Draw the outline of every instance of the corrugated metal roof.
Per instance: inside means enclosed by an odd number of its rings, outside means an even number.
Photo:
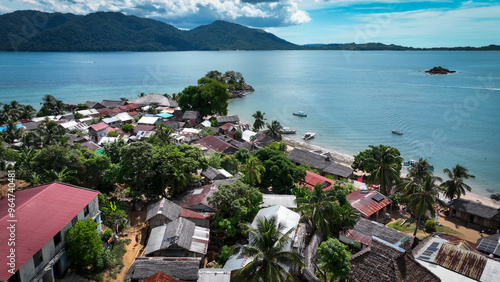
[[[197,226],[196,226],[194,230],[194,233],[192,237],[191,245],[189,249],[192,253],[193,252],[201,254],[206,254],[208,248],[209,240],[210,234],[209,236],[210,231],[209,229]]]
[[[381,210],[385,207],[391,204],[391,202],[388,198],[384,196],[384,199],[379,202],[371,198],[375,195],[380,194],[376,191],[356,190],[345,197],[351,204],[355,208],[365,217],[369,217],[377,212]]]
[[[8,198],[0,199],[0,241],[3,242],[0,246],[0,266],[0,279],[7,280],[12,274],[8,273],[6,265],[8,261],[7,255],[10,247],[6,244],[9,237],[9,230],[6,228],[13,222],[8,222],[9,219],[15,219],[19,222],[15,225],[16,243],[16,270],[28,261],[31,257],[54,237],[59,232],[86,206],[98,195],[98,191],[72,186],[61,183],[53,183],[21,190],[14,193],[16,207],[15,214],[15,218],[10,218],[8,211]]]
[[[306,171],[306,175],[304,180],[304,184],[310,189],[314,189],[315,185],[319,184],[323,185],[323,190],[325,191],[329,191],[332,186],[334,185],[335,181],[315,173],[308,171]]]
[[[210,135],[209,135],[198,141],[198,145],[199,144],[220,153],[225,151],[229,148],[233,148],[236,152],[238,149],[230,144],[214,136]]]
[[[210,184],[212,185],[207,185],[193,191],[189,198],[187,200],[182,206],[186,208],[189,208],[196,205],[203,205],[209,208],[209,209],[213,209],[212,205],[208,204],[208,199],[214,192],[218,190],[218,185],[214,184]]]
[[[300,215],[297,213],[281,205],[276,205],[278,206],[273,206],[266,208],[261,209],[256,216],[251,224],[252,228],[257,228],[257,219],[262,218],[270,218],[276,216],[279,222],[285,227],[282,231],[282,235],[289,231],[291,229],[297,227],[300,220]],[[292,240],[295,235],[293,231],[288,235]]]
[[[487,262],[487,258],[473,252],[464,250],[452,245],[445,243],[440,248],[436,257],[434,261],[437,264],[471,278],[476,280],[480,279]]]
[[[289,209],[293,209],[297,208],[297,205],[295,201],[297,196],[293,195],[287,195],[267,194],[263,194],[263,203],[259,207],[263,208],[277,205],[281,205]]]
[[[143,124],[152,125],[156,123],[159,117],[149,117],[145,116],[141,118],[138,122],[138,124]]]
[[[200,269],[198,272],[198,282],[230,282],[231,275],[231,271],[225,270],[222,268],[206,268],[204,269]]]
[[[96,131],[99,131],[107,128],[109,126],[106,123],[102,122],[95,124],[89,127]]]

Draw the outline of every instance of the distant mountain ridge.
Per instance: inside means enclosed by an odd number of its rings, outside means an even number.
[[[425,49],[375,43],[357,44],[353,43],[341,44],[313,44],[301,46],[289,42],[263,30],[250,28],[241,25],[219,20],[207,25],[203,25],[191,30],[182,30],[160,21],[125,15],[117,12],[98,12],[85,15],[80,15],[56,13],[50,13],[28,10],[0,15],[0,51],[180,51],[203,50],[372,50],[500,50],[500,46],[496,45],[481,47],[429,48]]]

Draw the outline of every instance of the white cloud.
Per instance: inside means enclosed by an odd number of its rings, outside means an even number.
[[[302,0],[183,0],[110,0],[106,1],[100,0],[21,0],[24,4],[43,11],[52,12],[67,12],[79,14],[85,14],[100,11],[119,11],[127,14],[159,19],[171,23],[191,23],[195,25],[216,20],[227,20],[258,27],[295,25],[311,21],[306,11],[300,9],[297,2]]]

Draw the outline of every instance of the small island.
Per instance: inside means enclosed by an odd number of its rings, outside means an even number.
[[[451,70],[444,68],[440,66],[436,67],[435,67],[429,70],[426,70],[425,72],[431,75],[446,75],[450,73],[455,73],[456,71]]]

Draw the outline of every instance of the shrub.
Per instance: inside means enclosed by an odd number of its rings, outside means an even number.
[[[427,233],[431,233],[436,232],[437,228],[437,223],[433,220],[427,220],[425,223],[425,230]]]
[[[217,258],[217,263],[223,266],[229,258],[231,254],[231,248],[226,245],[224,245],[221,249],[219,253],[218,260]]]
[[[122,131],[123,131],[127,133],[131,133],[133,131],[134,127],[132,124],[125,124],[121,127]]]
[[[108,133],[108,137],[117,137],[119,135],[117,131],[112,131]]]
[[[113,234],[113,230],[111,228],[107,228],[101,235],[101,239],[103,242],[107,242],[112,236]]]

